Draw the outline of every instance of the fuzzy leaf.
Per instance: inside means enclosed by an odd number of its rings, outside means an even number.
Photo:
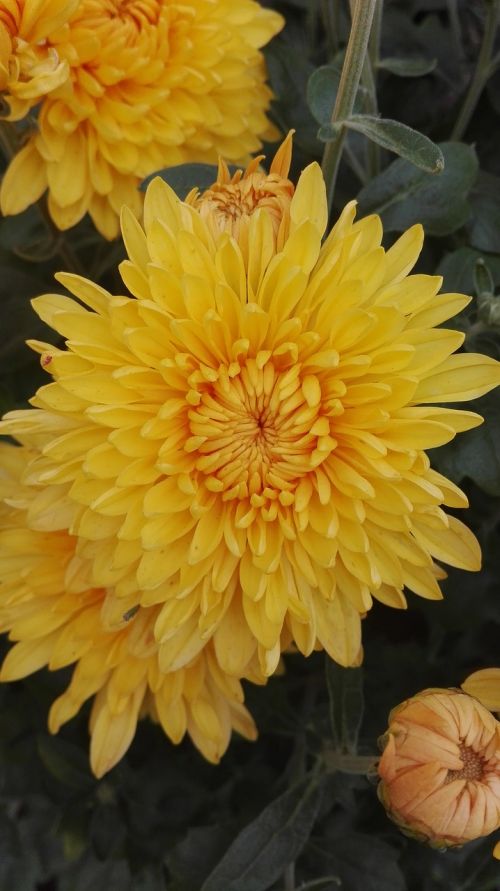
[[[208,189],[217,180],[217,166],[215,165],[200,163],[188,163],[159,170],[145,178],[140,185],[140,189],[144,191],[153,179],[158,176],[164,180],[176,193],[182,201],[192,189],[196,187],[201,191]],[[229,170],[233,173],[238,167],[231,166]]]
[[[424,57],[387,57],[379,61],[377,67],[398,76],[405,77],[416,77],[423,76],[432,72],[436,67],[437,63],[437,59],[428,59]]]
[[[308,777],[287,791],[263,810],[255,820],[242,830],[203,885],[200,891],[266,891],[276,881],[288,864],[297,858],[308,839],[319,811],[323,789],[315,779]]]
[[[397,159],[358,194],[359,210],[362,215],[378,213],[381,217],[386,231],[401,231],[418,222],[422,223],[428,234],[447,235],[463,226],[470,214],[469,193],[477,177],[478,163],[474,149],[461,143],[452,142],[440,144],[446,167],[439,176],[434,176],[416,168],[405,159]]]
[[[341,123],[349,129],[357,131],[381,146],[399,155],[426,172],[434,174],[442,172],[445,164],[443,154],[439,147],[423,134],[397,121],[385,119],[370,115],[360,115],[353,115],[345,121],[322,126],[320,137],[323,141],[329,141],[335,138],[338,132],[338,128]]]
[[[330,124],[338,90],[342,68],[341,64],[332,63],[318,68],[310,75],[307,86],[307,98],[309,107],[317,122],[322,125]],[[368,92],[360,85],[354,105],[354,111],[362,111],[363,101]],[[317,138],[324,139],[319,133]]]

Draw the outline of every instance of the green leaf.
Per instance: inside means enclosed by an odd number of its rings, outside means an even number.
[[[62,784],[72,789],[85,790],[95,787],[96,782],[91,773],[88,764],[88,757],[84,750],[63,739],[43,734],[39,734],[37,738],[37,745],[39,756],[46,769]]]
[[[130,871],[127,863],[123,860],[110,860],[102,863],[88,853],[83,859],[75,863],[61,877],[58,891],[101,891],[132,891]]]
[[[405,159],[397,159],[358,194],[359,210],[362,215],[377,213],[381,216],[385,229],[389,231],[401,231],[418,222],[422,223],[429,234],[444,236],[455,231],[465,224],[470,214],[469,193],[477,177],[478,163],[474,149],[461,143],[444,143],[440,145],[445,163],[444,171],[437,177],[416,168]]]
[[[188,163],[160,170],[150,175],[143,180],[140,186],[141,191],[145,191],[148,185],[154,178],[158,176],[170,185],[180,199],[184,200],[188,193],[195,187],[202,191],[207,189],[214,184],[217,178],[217,166],[215,165],[200,163]],[[238,168],[234,166],[230,166],[231,173],[234,173]]]
[[[451,292],[459,292],[471,295],[475,290],[474,276],[477,260],[483,256],[480,252],[469,247],[462,247],[444,256],[435,273],[443,276],[443,290]],[[489,255],[486,259],[495,286],[500,288],[500,256]]]
[[[346,121],[346,126],[361,133],[379,145],[393,152],[406,159],[419,168],[433,174],[442,173],[445,165],[444,159],[441,149],[425,135],[397,121],[366,115],[354,115]]]
[[[481,171],[475,185],[470,194],[470,201],[473,212],[467,227],[471,246],[483,251],[494,253],[500,253],[500,178],[491,174]]]
[[[398,863],[398,852],[392,847],[375,836],[354,832],[339,837],[335,835],[334,839],[322,839],[320,843],[313,846],[323,869],[330,871],[341,879],[343,891],[396,891],[406,891],[406,883]]]
[[[246,826],[231,845],[224,856],[203,884],[201,891],[266,891],[280,876],[288,864],[297,858],[308,839],[318,814],[322,796],[322,789],[317,780],[308,777],[291,788],[265,808],[253,822]]]
[[[341,63],[332,63],[320,67],[313,71],[307,83],[307,99],[309,107],[317,122],[321,125],[330,125],[339,85],[342,67]],[[354,112],[362,111],[364,99],[368,91],[360,85],[354,105]],[[318,132],[318,138],[323,138]]]
[[[163,877],[161,867],[154,865],[141,870],[141,872],[133,876],[132,891],[166,891],[165,881]]]
[[[23,845],[14,820],[10,820],[6,814],[0,813],[0,891],[32,891],[40,877],[35,852],[29,849],[23,850]]]
[[[484,417],[485,421],[483,425],[457,437],[447,445],[431,451],[431,461],[440,471],[459,485],[466,478],[472,479],[478,486],[491,495],[500,496],[500,452],[498,446],[500,439],[500,392],[497,390],[468,405],[468,409],[476,411]]]
[[[432,72],[436,67],[437,63],[437,59],[428,59],[424,57],[388,57],[378,61],[377,67],[398,76],[405,77],[416,77],[423,76]]]
[[[167,853],[166,862],[171,873],[183,891],[198,891],[206,878],[219,862],[227,849],[229,841],[234,837],[234,828],[232,824],[219,824],[215,825],[199,826],[188,830],[186,836]]]
[[[478,298],[485,297],[493,297],[495,290],[495,286],[492,274],[490,269],[483,258],[481,256],[476,262],[474,273],[474,289]]]
[[[303,29],[289,26],[280,37],[265,48],[265,56],[270,84],[275,95],[271,110],[273,119],[284,133],[290,129],[295,128],[294,147],[299,148],[308,156],[315,156],[320,149],[316,136],[317,125],[306,101],[307,82],[314,68],[308,57]]]

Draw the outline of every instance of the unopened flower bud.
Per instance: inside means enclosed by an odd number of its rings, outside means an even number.
[[[500,826],[500,723],[476,699],[455,689],[427,689],[391,710],[388,732],[382,739],[384,750],[378,768],[380,777],[379,796],[389,815],[405,833],[427,842],[437,848],[456,846],[491,833]]]

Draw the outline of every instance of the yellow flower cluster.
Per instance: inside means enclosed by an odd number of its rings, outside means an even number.
[[[37,130],[9,164],[0,193],[0,204],[3,214],[17,214],[39,198],[48,189],[49,212],[60,230],[74,226],[88,211],[98,229],[108,240],[119,234],[118,216],[123,203],[140,213],[142,198],[137,188],[142,178],[158,169],[190,161],[216,163],[219,154],[231,161],[241,161],[260,148],[262,138],[274,134],[266,115],[271,98],[261,49],[284,25],[281,16],[251,0],[70,0],[8,0],[0,10],[0,87],[10,105],[12,118],[21,118],[33,104],[41,103]]]
[[[50,715],[52,730],[76,713],[83,700],[93,695],[92,766],[99,775],[115,763],[129,744],[139,715],[152,714],[175,742],[187,731],[208,758],[220,758],[233,727],[251,738],[255,729],[241,702],[240,678],[262,682],[277,669],[281,653],[292,645],[305,656],[320,648],[345,667],[361,660],[361,622],[375,598],[397,608],[405,607],[404,587],[427,599],[440,599],[441,562],[475,571],[480,567],[479,547],[472,533],[442,506],[466,507],[464,493],[432,468],[425,451],[482,422],[474,412],[438,406],[477,397],[500,383],[500,364],[485,356],[458,352],[464,335],[439,325],[468,304],[461,294],[438,294],[441,278],[411,273],[423,243],[421,226],[412,227],[387,251],[381,246],[382,226],[376,215],[355,222],[355,203],[348,204],[325,241],[327,214],[325,186],[317,163],[305,168],[295,189],[288,178],[290,138],[286,139],[266,176],[254,167],[232,178],[221,164],[219,181],[203,195],[193,192],[185,203],[158,177],[147,187],[143,229],[130,211],[123,212],[122,229],[128,256],[119,269],[131,296],[115,296],[82,277],[63,273],[57,278],[77,299],[51,293],[33,301],[37,314],[65,340],[65,347],[31,341],[51,379],[31,400],[33,409],[8,413],[0,428],[23,446],[4,448],[6,514],[0,532],[0,558],[9,570],[0,588],[1,626],[16,642],[2,669],[2,680],[18,678],[46,664],[51,668],[76,663],[73,681]]]

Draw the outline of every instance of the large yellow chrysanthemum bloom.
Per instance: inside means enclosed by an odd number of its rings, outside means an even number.
[[[8,653],[1,670],[1,680],[8,681],[19,679],[46,665],[53,670],[77,663],[68,689],[54,702],[49,715],[49,728],[54,733],[76,714],[85,700],[94,697],[90,720],[91,738],[91,764],[95,775],[102,776],[124,755],[134,736],[138,718],[147,714],[160,723],[169,738],[178,744],[187,732],[205,757],[212,762],[218,762],[227,748],[233,728],[250,740],[256,737],[255,725],[243,704],[243,693],[239,681],[224,674],[218,665],[211,645],[183,669],[164,675],[158,665],[158,646],[152,632],[160,606],[138,607],[123,614],[116,610],[117,602],[105,590],[89,586],[86,567],[75,552],[76,540],[65,531],[44,531],[53,508],[47,504],[47,513],[33,515],[29,488],[21,486],[20,478],[30,458],[25,449],[0,444],[0,496],[5,503],[0,509],[0,562],[3,570],[0,585],[0,631],[10,631],[10,638],[17,642]]]
[[[18,120],[25,116],[31,107],[37,103],[48,93],[56,89],[67,79],[69,72],[68,62],[60,57],[55,46],[50,44],[50,37],[53,32],[61,29],[78,6],[78,0],[69,0],[63,4],[58,0],[5,0],[0,5],[0,92],[9,105],[8,119]]]
[[[76,224],[88,212],[105,238],[114,238],[119,232],[118,215],[123,203],[140,213],[141,200],[138,188],[141,179],[155,170],[189,161],[216,162],[219,153],[229,160],[240,160],[260,148],[262,138],[272,133],[266,113],[271,99],[263,57],[259,50],[284,24],[281,16],[249,0],[80,0],[66,30],[52,33],[52,44],[71,69],[68,81],[44,100],[39,115],[39,130],[13,160],[3,180],[0,201],[3,214],[16,214],[38,199],[48,187],[50,214],[61,230]]]
[[[91,585],[108,589],[121,615],[138,604],[159,609],[154,627],[162,672],[189,663],[211,640],[222,670],[241,678],[257,651],[264,674],[274,672],[282,649],[292,639],[304,656],[321,647],[343,666],[358,662],[361,650],[360,620],[375,599],[399,608],[405,605],[403,587],[431,600],[442,597],[437,579],[445,575],[434,560],[471,570],[480,569],[480,551],[473,534],[441,506],[466,507],[467,500],[457,487],[431,468],[426,452],[481,422],[476,413],[440,407],[435,403],[463,401],[483,394],[500,382],[500,364],[487,356],[456,352],[464,334],[435,326],[463,308],[470,299],[460,294],[437,295],[441,278],[409,274],[422,248],[422,227],[412,227],[387,252],[381,247],[382,225],[376,215],[354,222],[355,204],[349,204],[323,244],[327,215],[325,186],[317,163],[304,170],[288,207],[282,205],[289,234],[277,247],[273,214],[257,203],[245,229],[244,251],[231,233],[208,222],[200,210],[181,202],[159,178],[148,187],[143,230],[129,211],[123,214],[123,233],[129,257],[119,268],[132,296],[114,296],[82,277],[62,274],[59,279],[81,302],[56,294],[35,299],[35,310],[67,341],[64,349],[32,341],[53,380],[33,397],[34,410],[10,412],[0,429],[39,451],[26,470],[25,479],[36,491],[32,508],[38,528],[67,529],[78,538],[77,555],[91,565]]]

